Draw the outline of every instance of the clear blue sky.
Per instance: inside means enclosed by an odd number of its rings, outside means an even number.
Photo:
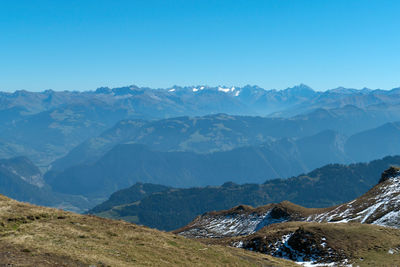
[[[38,91],[50,88],[56,90],[92,90],[101,86],[113,87],[134,84],[152,87],[169,87],[173,85],[236,85],[255,84],[265,88],[281,89],[304,82],[319,91],[340,86],[359,88],[363,87],[389,89],[400,85],[400,1],[378,0],[269,0],[260,1],[252,0],[204,0],[192,1],[188,0],[94,1],[34,1],[2,0],[0,4],[0,91],[11,91],[22,89]]]

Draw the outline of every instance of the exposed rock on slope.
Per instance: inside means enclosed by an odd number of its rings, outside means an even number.
[[[396,266],[400,259],[400,230],[373,225],[355,223],[349,224],[315,223],[304,222],[291,222],[270,225],[251,235],[225,239],[215,240],[216,242],[242,248],[248,250],[255,251],[274,256],[292,260],[306,266],[313,266],[320,263],[320,266]]]

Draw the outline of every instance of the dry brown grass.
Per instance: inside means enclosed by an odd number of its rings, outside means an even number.
[[[253,207],[248,205],[240,205],[228,210],[216,211],[209,212],[205,214],[216,216],[217,215],[239,214],[250,214],[254,213],[263,214],[274,207],[279,208],[286,211],[290,214],[295,214],[301,217],[306,217],[313,214],[325,212],[329,210],[333,209],[333,207],[325,208],[306,208],[288,201],[284,201],[280,203],[273,203],[262,206],[257,207]]]
[[[176,235],[139,226],[121,221],[117,221],[91,216],[85,216],[48,208],[39,207],[22,203],[0,196],[0,241],[1,246],[0,261],[16,266],[87,266],[91,265],[102,266],[296,266],[289,262],[268,256],[239,249],[204,244],[194,240],[190,240]]]

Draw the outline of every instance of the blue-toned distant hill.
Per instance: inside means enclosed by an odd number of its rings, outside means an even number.
[[[344,134],[351,134],[389,122],[400,120],[400,89],[394,89],[389,91],[364,89],[359,90],[340,88],[321,92],[315,91],[303,84],[284,90],[265,90],[256,86],[232,87],[209,87],[205,86],[175,87],[164,89],[154,89],[131,86],[111,89],[107,88],[84,92],[68,91],[57,92],[50,90],[38,92],[17,91],[13,93],[0,92],[0,145],[0,157],[7,157],[26,155],[44,169],[54,160],[63,156],[74,147],[89,138],[98,135],[122,120],[127,119],[141,119],[145,120],[169,118],[181,116],[201,116],[209,114],[224,113],[235,115],[265,116],[272,113],[274,117],[291,118],[300,114],[304,115],[292,119],[308,124],[314,120],[315,116],[321,116],[327,124],[336,125],[339,120],[347,120],[349,114],[354,117],[361,116],[348,124],[342,124],[339,129],[330,127],[314,131],[310,135],[326,129],[332,129]],[[280,137],[284,137],[288,132],[284,132]],[[330,116],[334,117],[331,121]]]
[[[345,149],[347,153],[350,158],[356,161],[362,161],[369,160],[374,157],[382,157],[388,155],[395,155],[400,153],[400,122],[394,122],[388,123],[376,128],[363,131],[352,136],[347,140],[345,145]]]
[[[341,129],[347,127],[355,129],[358,124],[366,125],[369,117],[364,111],[352,106],[346,106],[340,109],[329,110],[319,109],[311,113],[288,119],[239,116],[220,114],[201,117],[181,117],[154,121],[132,120],[122,121],[99,136],[91,139],[74,148],[69,154],[53,163],[51,171],[46,174],[46,179],[55,190],[64,193],[90,195],[106,195],[137,182],[154,183],[170,186],[183,187],[211,185],[219,185],[229,180],[237,183],[256,182],[279,177],[287,177],[307,172],[330,163],[338,163],[347,164],[356,162],[373,160],[376,156],[381,157],[400,154],[400,132],[398,123],[389,123],[348,136],[329,128],[334,127]]]
[[[195,131],[197,142],[190,143],[185,139],[193,135],[179,135],[191,119],[185,118],[183,123],[179,119],[162,125],[157,129],[153,127],[154,136],[146,134],[138,134],[139,142],[135,141],[118,144],[108,150],[104,149],[103,154],[97,154],[92,161],[87,161],[62,169],[55,169],[46,173],[45,179],[55,191],[70,194],[80,194],[88,196],[105,196],[116,190],[129,186],[137,182],[162,184],[167,186],[182,187],[214,185],[219,185],[227,181],[238,183],[259,183],[268,179],[288,177],[302,173],[308,172],[329,163],[339,163],[346,164],[356,162],[373,160],[375,155],[383,156],[400,154],[400,131],[396,127],[397,123],[387,124],[371,130],[357,134],[348,138],[332,130],[326,130],[313,135],[300,138],[280,138],[270,139],[262,143],[239,147],[238,143],[248,137],[253,135],[252,141],[257,142],[256,137],[263,137],[258,132],[244,134],[243,121],[238,121],[233,117],[221,116],[228,121],[231,119],[243,127],[237,127],[238,131],[233,131],[220,125],[229,125],[229,123],[219,121],[217,128],[225,130],[221,132],[214,129],[203,132]],[[93,150],[84,146],[70,153],[73,155],[81,155],[87,157],[90,152],[102,150]],[[218,151],[206,153],[195,153],[195,145],[208,149],[212,148]],[[193,149],[175,151],[181,144],[192,145]],[[234,149],[219,151],[224,147],[217,149],[219,144],[224,145],[231,145]],[[147,128],[143,128],[138,133],[153,133]],[[102,139],[93,139],[98,141],[97,146]],[[252,118],[257,121],[263,118]],[[125,133],[121,130],[113,132]],[[137,144],[141,142],[151,145]],[[203,124],[200,119],[198,125]]]
[[[92,163],[98,159],[117,144],[132,143],[143,144],[154,150],[166,152],[177,151],[188,151],[200,153],[206,153],[231,150],[238,147],[259,145],[265,143],[272,143],[283,138],[297,139],[315,135],[325,131],[334,131],[343,136],[337,140],[340,147],[345,135],[349,135],[381,125],[387,119],[354,106],[347,105],[341,108],[331,109],[317,109],[309,113],[289,118],[280,118],[245,116],[236,116],[224,114],[218,114],[199,117],[181,117],[150,121],[138,120],[124,120],[119,122],[113,127],[105,131],[98,136],[89,139],[72,149],[66,156],[62,157],[51,164],[52,170],[61,170],[82,163]],[[316,153],[317,148],[313,147],[309,152]],[[341,161],[346,162],[346,158],[342,155]],[[371,157],[366,160],[370,160],[376,157]]]
[[[170,186],[183,187],[213,185],[219,185],[227,181],[232,181],[237,183],[254,182],[261,182],[271,178],[287,177],[308,171],[331,162],[345,162],[344,156],[341,152],[342,140],[341,136],[332,131],[326,131],[314,136],[296,140],[287,138],[260,145],[242,147],[227,151],[200,154],[193,152],[163,152],[154,150],[139,144],[121,144],[116,146],[94,163],[75,165],[62,171],[49,171],[45,176],[45,180],[55,191],[70,194],[93,196],[103,196],[138,182],[162,184]]]

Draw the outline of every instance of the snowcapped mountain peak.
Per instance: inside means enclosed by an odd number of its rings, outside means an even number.
[[[218,91],[227,93],[231,91],[231,88],[218,87]]]

